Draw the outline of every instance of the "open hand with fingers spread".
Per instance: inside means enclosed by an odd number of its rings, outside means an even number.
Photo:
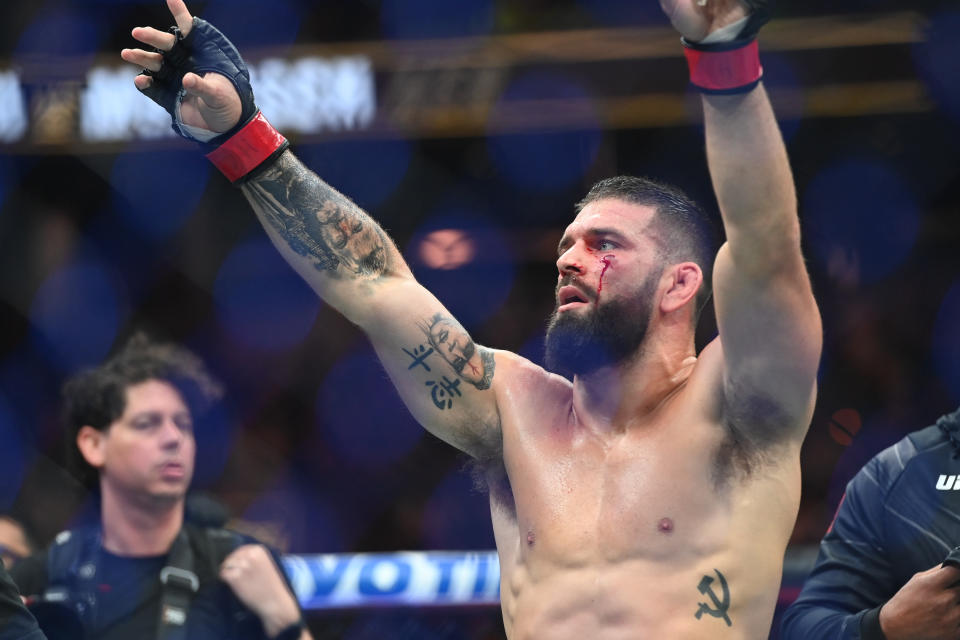
[[[194,55],[192,35],[196,21],[207,29],[213,29],[209,24],[192,17],[182,0],[168,0],[168,5],[176,22],[176,28],[170,31],[163,31],[150,27],[137,27],[131,32],[135,39],[157,50],[150,52],[140,49],[125,49],[120,53],[123,59],[144,68],[146,72],[135,78],[136,87],[170,112],[181,85],[185,92],[180,107],[180,116],[184,123],[219,133],[228,131],[240,122],[242,106],[239,93],[242,89],[235,86],[237,80],[229,78],[220,72],[209,70],[200,75],[188,69],[191,63],[209,67],[212,61],[203,59],[189,60]]]
[[[132,37],[155,50],[123,49],[120,54],[124,60],[143,68],[143,72],[133,80],[138,89],[170,113],[175,131],[183,137],[213,145],[208,157],[234,184],[246,179],[257,169],[280,155],[288,146],[287,141],[263,118],[255,104],[248,68],[234,45],[211,24],[190,14],[183,0],[166,0],[177,27],[165,32],[151,27],[133,28]]]

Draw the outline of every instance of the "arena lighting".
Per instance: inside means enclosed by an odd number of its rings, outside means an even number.
[[[0,72],[0,142],[14,142],[20,139],[27,129],[27,119],[24,104],[24,96],[17,73],[13,71]]]
[[[376,100],[373,69],[370,60],[362,55],[331,58],[308,57],[292,60],[270,58],[250,65],[251,81],[259,105],[278,129],[307,134],[328,131],[362,129],[370,124],[376,114]],[[97,142],[174,137],[167,113],[158,106],[146,103],[133,84],[133,70],[128,67],[111,68],[95,67],[88,72],[86,85],[80,94],[79,135],[86,141]],[[2,109],[3,118],[0,122],[0,139],[7,141],[16,140],[2,137],[9,126],[7,109]],[[0,75],[0,100],[6,101],[5,95],[11,92]],[[17,136],[22,135],[25,123]]]
[[[459,229],[439,229],[428,234],[421,242],[419,249],[420,258],[425,265],[434,269],[449,270],[456,269],[472,261],[476,252],[475,243],[469,234]]]

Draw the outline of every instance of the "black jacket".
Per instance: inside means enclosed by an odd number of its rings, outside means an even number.
[[[781,635],[782,640],[883,639],[878,620],[879,610],[913,575],[942,563],[952,548],[960,544],[960,414],[960,410],[940,419],[935,425],[910,434],[869,461],[849,483],[832,525],[821,543],[819,557],[798,599],[784,614]]]

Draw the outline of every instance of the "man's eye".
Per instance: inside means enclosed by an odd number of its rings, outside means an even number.
[[[608,251],[613,250],[618,247],[616,244],[608,240],[603,240],[598,243],[598,248],[603,251]]]

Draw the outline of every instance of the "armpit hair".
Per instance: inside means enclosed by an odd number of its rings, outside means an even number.
[[[503,457],[502,439],[497,447],[489,449],[487,454],[481,458],[469,456],[467,457],[463,468],[470,473],[473,483],[473,489],[480,493],[489,493],[490,497],[498,503],[507,506],[512,510],[514,505],[512,489],[506,470]]]
[[[761,394],[752,393],[739,395],[735,391],[725,396],[723,420],[727,436],[716,451],[712,473],[715,487],[719,488],[737,479],[747,479],[773,460],[773,452],[783,445],[786,436],[786,426],[792,419],[780,404]]]

